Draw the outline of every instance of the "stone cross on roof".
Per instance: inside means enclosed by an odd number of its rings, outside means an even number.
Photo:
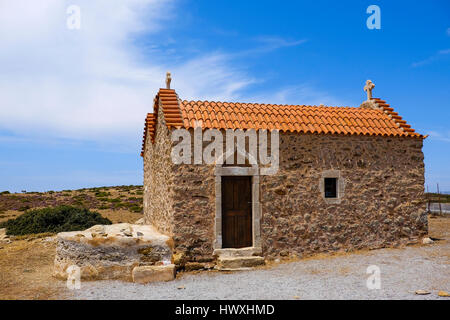
[[[172,73],[168,72],[166,74],[166,89],[170,89],[171,78],[171,74]]]
[[[373,82],[370,80],[366,80],[366,85],[364,87],[364,91],[368,92],[367,93],[367,99],[369,102],[372,98],[372,90],[375,86]]]

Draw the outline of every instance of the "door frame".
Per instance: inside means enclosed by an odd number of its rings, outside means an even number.
[[[224,167],[220,165],[216,165],[215,172],[215,208],[215,236],[214,249],[222,249],[222,176],[251,176],[252,210],[252,247],[257,248],[261,248],[260,220],[261,218],[261,208],[259,199],[260,187],[259,167],[255,165],[251,167]]]

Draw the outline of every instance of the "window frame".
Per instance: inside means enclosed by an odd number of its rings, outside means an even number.
[[[337,177],[324,177],[323,180],[324,178],[323,184],[324,182],[324,191],[323,189],[324,194],[324,198],[329,199],[335,199],[339,198],[339,192],[338,188],[339,178]],[[332,196],[326,195],[330,193],[328,189],[327,191],[327,181],[331,181],[329,180],[333,181],[335,182],[331,184],[331,187],[335,189],[331,191],[332,195]]]

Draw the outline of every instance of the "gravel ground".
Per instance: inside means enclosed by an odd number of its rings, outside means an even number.
[[[251,271],[228,273],[215,272],[185,273],[178,274],[175,281],[143,285],[114,281],[82,282],[80,290],[70,291],[73,299],[441,299],[449,299],[437,296],[439,290],[450,292],[450,241],[444,240],[428,246],[413,246],[400,249],[383,249],[351,254],[306,259],[272,266]],[[366,283],[369,276],[366,272],[369,265],[379,266],[381,273],[381,289],[368,290]],[[430,295],[416,295],[415,291],[421,289],[431,291]]]

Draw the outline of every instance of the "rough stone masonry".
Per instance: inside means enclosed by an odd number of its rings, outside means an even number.
[[[326,107],[329,113],[338,109],[379,118],[388,123],[395,135],[367,134],[363,131],[357,134],[333,134],[280,131],[279,170],[275,175],[256,175],[251,178],[258,179],[258,207],[261,213],[259,224],[261,254],[268,259],[283,256],[305,256],[320,252],[397,246],[416,241],[427,233],[426,204],[424,196],[424,158],[422,150],[423,136],[419,135],[386,104],[378,98],[363,102],[360,108]],[[214,165],[174,164],[171,159],[171,151],[176,143],[171,141],[171,132],[177,128],[167,123],[178,117],[173,109],[168,110],[157,96],[155,100],[154,130],[145,136],[143,152],[144,164],[144,208],[145,222],[174,239],[174,251],[178,261],[210,262],[215,260],[214,251],[217,242],[216,213],[221,194],[216,194],[216,169]],[[174,91],[161,89],[159,95],[173,95],[170,101],[171,106],[178,104],[184,125],[193,135],[193,129],[189,127],[189,121],[195,117],[211,117],[212,112],[193,112],[187,107],[197,104],[218,108],[215,102],[192,102],[179,100]],[[324,178],[337,178],[337,197],[332,199],[324,197]],[[268,105],[251,108],[243,104],[239,112],[247,110],[270,110]],[[234,103],[229,103],[220,112],[231,112]],[[358,120],[353,130],[362,130],[363,124]],[[301,110],[302,106],[277,106]],[[309,107],[309,113],[324,107]]]

